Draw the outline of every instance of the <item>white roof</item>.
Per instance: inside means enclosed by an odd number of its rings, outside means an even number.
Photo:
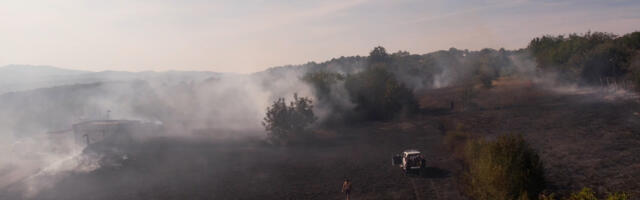
[[[404,153],[408,155],[415,154],[420,154],[420,151],[412,149],[408,149],[410,150],[406,150],[402,153]]]

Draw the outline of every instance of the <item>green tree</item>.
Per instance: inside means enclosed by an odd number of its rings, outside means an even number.
[[[418,106],[412,91],[396,79],[394,74],[379,66],[366,69],[366,70],[356,74],[348,76],[345,82],[345,86],[353,103],[356,104],[355,111],[361,114],[363,118],[371,120],[379,120],[388,119],[403,111],[413,112],[417,110]]]
[[[317,120],[313,112],[313,107],[311,99],[304,97],[300,97],[296,94],[294,94],[294,100],[287,106],[284,98],[280,98],[273,102],[271,106],[267,107],[266,115],[262,123],[268,133],[269,138],[275,142],[286,143],[300,138],[298,137],[304,134],[308,126]]]
[[[528,49],[536,59],[539,69],[546,71],[558,72],[560,80],[567,80],[589,84],[601,84],[601,80],[605,78],[616,80],[626,79],[635,80],[635,74],[637,73],[633,68],[633,57],[638,54],[640,47],[640,32],[634,32],[620,37],[614,34],[599,32],[588,32],[584,34],[571,34],[567,36],[562,35],[556,36],[545,36],[533,39],[529,44]]]
[[[391,58],[388,53],[387,53],[385,48],[381,46],[377,46],[371,51],[369,57],[369,61],[372,63],[384,63],[389,62]]]
[[[302,80],[310,84],[314,88],[315,94],[319,101],[329,100],[332,86],[340,81],[342,81],[346,78],[344,76],[338,73],[331,72],[325,71],[320,71],[316,72],[311,72],[307,73],[303,76]]]

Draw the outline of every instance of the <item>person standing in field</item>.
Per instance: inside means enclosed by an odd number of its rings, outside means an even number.
[[[352,185],[350,180],[346,177],[345,177],[342,188],[342,192],[345,193],[346,197],[346,200],[350,200],[351,185]]]

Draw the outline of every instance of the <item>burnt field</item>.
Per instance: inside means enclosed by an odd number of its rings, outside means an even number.
[[[588,186],[600,193],[619,191],[630,192],[636,199],[640,194],[640,117],[640,106],[634,96],[597,89],[551,89],[528,82],[514,82],[504,81],[496,83],[493,89],[476,89],[474,96],[462,109],[458,98],[463,91],[459,88],[445,88],[421,92],[420,101],[423,112],[413,117],[389,121],[356,124],[346,127],[316,129],[317,141],[283,147],[274,146],[252,138],[230,140],[157,138],[122,147],[128,157],[113,165],[105,165],[89,173],[75,173],[62,177],[58,182],[36,194],[33,199],[344,199],[340,189],[343,177],[353,179],[353,199],[463,199],[458,179],[462,166],[443,145],[443,137],[447,130],[458,128],[477,136],[490,138],[503,133],[522,133],[540,155],[545,167],[550,191],[563,194]],[[427,168],[421,176],[404,176],[399,168],[391,165],[391,155],[408,148],[416,148],[424,153],[427,160]],[[22,199],[20,190],[10,187],[0,194],[0,199]],[[450,110],[450,101],[454,101],[454,109]]]
[[[230,142],[215,142],[171,139],[167,138],[155,139],[126,147],[129,159],[122,161],[120,165],[102,167],[90,173],[72,174],[58,182],[54,187],[41,191],[34,199],[339,199],[344,198],[340,190],[344,175],[350,177],[354,183],[353,197],[369,199],[459,198],[452,173],[456,166],[443,150],[438,148],[442,137],[438,133],[424,134],[414,131],[423,128],[411,123],[402,124],[383,123],[379,124],[363,124],[352,127],[321,133],[331,139],[325,139],[318,144],[298,145],[286,147],[274,147],[257,140],[238,140]],[[425,150],[429,160],[429,167],[422,176],[405,177],[398,167],[391,166],[391,156],[409,146]]]

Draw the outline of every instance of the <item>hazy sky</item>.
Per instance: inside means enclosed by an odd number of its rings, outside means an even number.
[[[205,70],[225,72],[253,72],[279,65],[305,63],[309,61],[324,61],[333,57],[367,54],[374,46],[381,45],[392,51],[405,50],[415,53],[425,53],[452,47],[474,50],[486,47],[511,49],[525,47],[531,38],[545,34],[597,31],[624,33],[640,30],[640,1],[622,0],[587,0],[555,1],[551,0],[519,1],[485,0],[481,1],[421,0],[328,0],[317,1],[297,0],[222,0],[216,1],[194,0],[50,0],[0,0],[0,65],[13,64],[50,65],[69,68],[98,71],[105,70]]]

